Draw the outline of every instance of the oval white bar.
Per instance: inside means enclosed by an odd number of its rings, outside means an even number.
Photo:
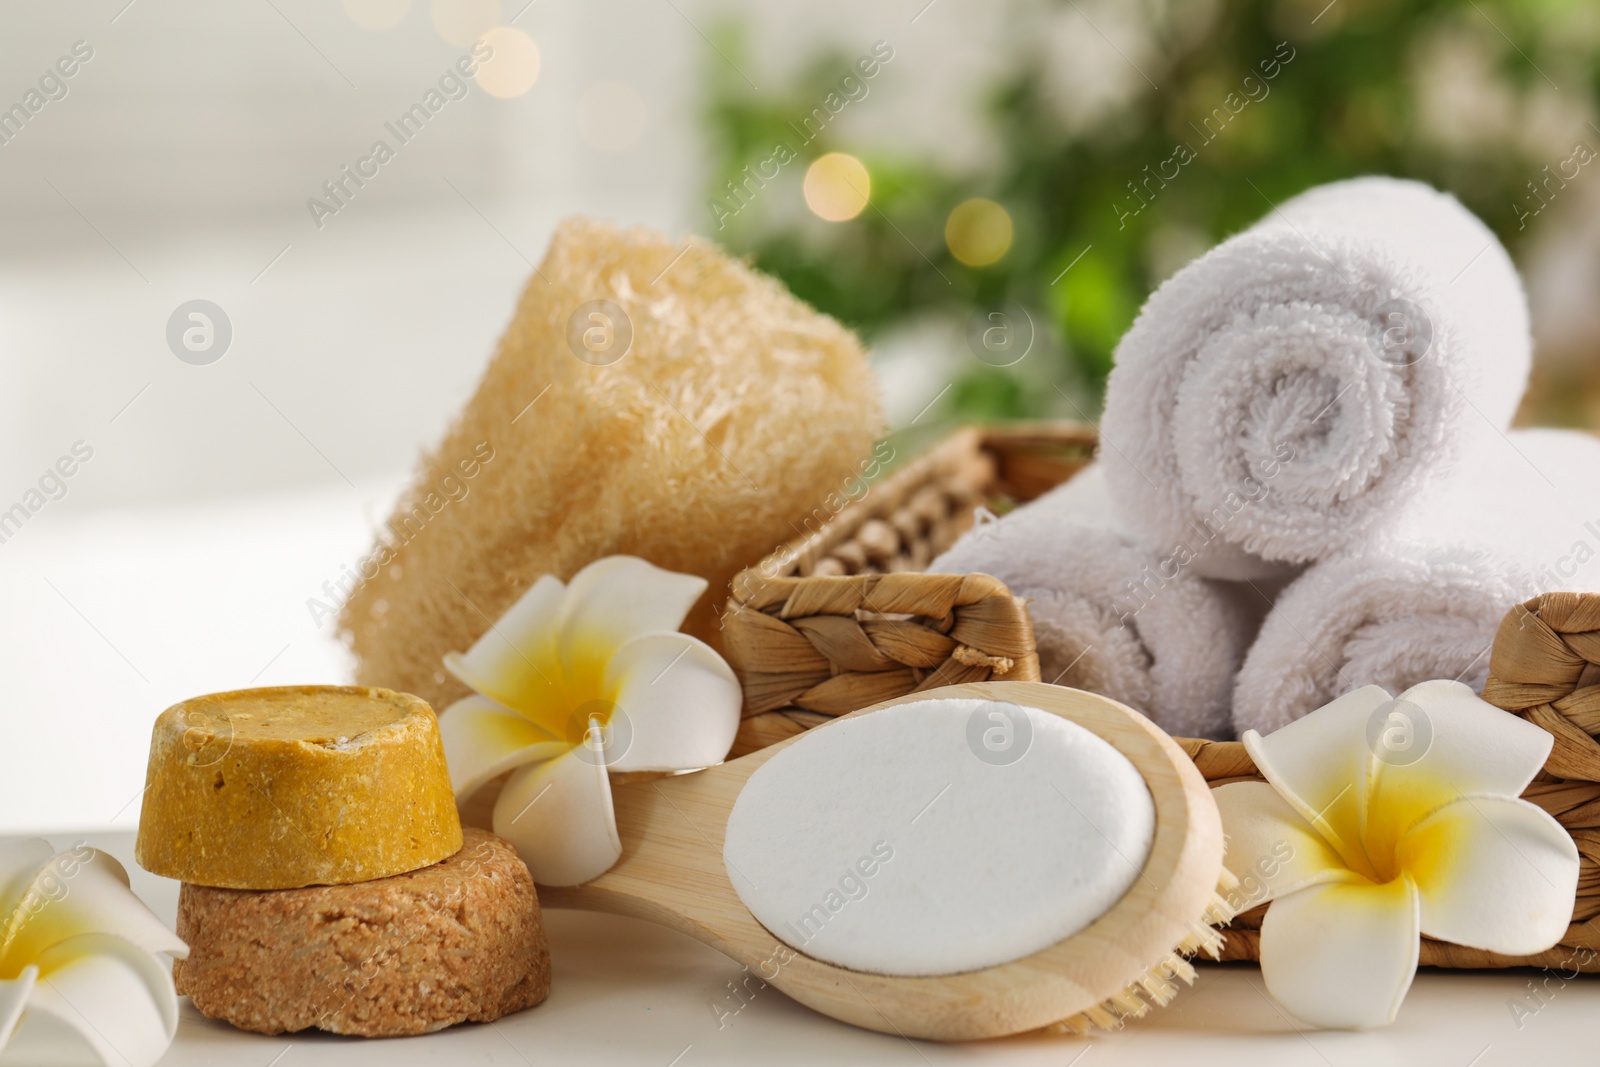
[[[749,778],[729,817],[723,854],[729,877],[745,906],[776,938],[814,958],[853,970],[903,976],[953,974],[1005,963],[1039,951],[1081,930],[1107,911],[1140,876],[1154,836],[1154,804],[1135,765],[1113,747],[1081,726],[1039,709],[976,699],[949,699],[904,704],[823,725],[777,754]]]

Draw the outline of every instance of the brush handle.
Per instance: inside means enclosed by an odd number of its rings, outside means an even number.
[[[767,943],[769,950],[778,944],[745,909],[723,868],[722,849],[728,815],[746,780],[770,752],[765,750],[736,761],[690,774],[613,785],[613,799],[622,855],[616,864],[602,876],[576,887],[538,887],[541,900],[550,906],[632,916],[677,929],[753,967],[758,960],[741,950]]]

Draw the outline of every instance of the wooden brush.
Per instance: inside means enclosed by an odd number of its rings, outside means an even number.
[[[1107,741],[1139,769],[1155,803],[1155,834],[1143,869],[1120,900],[1087,927],[1043,950],[997,966],[951,975],[907,978],[850,970],[815,959],[775,938],[745,907],[725,870],[723,844],[730,811],[752,773],[789,745],[806,743],[805,733],[717,767],[675,777],[614,785],[613,793],[623,857],[608,873],[578,887],[539,887],[544,905],[640,917],[684,932],[747,966],[763,980],[823,1014],[867,1029],[910,1037],[950,1040],[989,1038],[1048,1027],[1079,1033],[1095,1028],[1112,1029],[1168,1001],[1196,975],[1186,957],[1200,950],[1217,955],[1222,935],[1212,926],[1230,920],[1220,818],[1204,778],[1173,740],[1139,713],[1099,695],[1035,682],[986,682],[952,686],[900,697],[853,713],[848,718],[900,704],[940,698],[975,698],[1030,706],[1064,717]]]

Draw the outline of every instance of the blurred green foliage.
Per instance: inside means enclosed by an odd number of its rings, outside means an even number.
[[[874,338],[928,313],[959,323],[978,310],[1014,301],[1040,322],[1056,390],[973,359],[947,400],[960,417],[1030,417],[1060,412],[1064,387],[1086,408],[1096,407],[1115,344],[1150,290],[1184,260],[1262,216],[1276,203],[1312,185],[1369,172],[1415,177],[1453,191],[1500,235],[1515,254],[1532,228],[1522,225],[1539,204],[1530,184],[1571,154],[1574,136],[1600,146],[1600,132],[1586,123],[1600,73],[1600,6],[1585,0],[1398,0],[1151,2],[1116,8],[1146,36],[1139,67],[1120,72],[1132,87],[1118,103],[1086,121],[1063,104],[1049,42],[1065,33],[1085,34],[1090,47],[1114,48],[1099,32],[1115,9],[1107,5],[1006,0],[1004,60],[973,101],[990,149],[969,169],[875,148],[876,137],[846,138],[840,121],[800,148],[791,123],[812,111],[859,57],[843,47],[816,55],[785,88],[754,91],[734,68],[750,62],[740,25],[722,25],[707,60],[706,127],[713,152],[707,232],[787,283],[800,297]],[[826,224],[798,205],[798,176],[814,157],[835,149],[857,155],[872,173],[871,205],[853,220]],[[1015,220],[1015,240],[1006,256],[990,267],[965,267],[946,248],[943,226],[952,207],[974,195],[999,201]],[[786,194],[758,193],[740,207],[727,190],[781,141],[797,144]],[[901,73],[892,62],[879,75],[880,85]]]

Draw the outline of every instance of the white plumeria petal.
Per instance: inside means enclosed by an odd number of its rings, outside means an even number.
[[[1396,853],[1400,866],[1416,881],[1421,897],[1421,930],[1426,935],[1457,944],[1512,955],[1526,955],[1546,950],[1559,942],[1571,923],[1579,873],[1579,853],[1571,836],[1549,813],[1521,799],[1489,795],[1468,795],[1440,808],[1417,823],[1400,841]]]
[[[1263,979],[1274,998],[1289,1012],[1306,1023],[1327,1028],[1362,1029],[1391,1023],[1413,980],[1419,957],[1419,893],[1406,877],[1379,886],[1352,876],[1349,880],[1313,885],[1277,899],[1268,909],[1261,927],[1260,958]]]
[[[590,736],[582,747],[570,749],[556,758],[517,771],[508,780],[497,801],[493,816],[494,833],[512,842],[538,884],[554,886],[578,885],[599,876],[615,864],[621,853],[603,747],[598,736]]]
[[[38,966],[30,965],[23,968],[16,978],[8,980],[0,980],[0,1058],[24,1013],[29,996],[38,976]]]
[[[741,721],[742,689],[731,668],[708,644],[682,633],[658,633],[636,638],[620,647],[607,665],[605,689],[615,694],[616,709],[608,738],[618,738],[617,748],[607,751],[612,771],[671,771],[705,767],[722,762],[731,746]],[[619,728],[618,719],[625,720],[625,728]]]
[[[453,703],[439,718],[439,726],[453,791],[459,800],[465,801],[479,788],[500,774],[517,767],[554,758],[566,752],[570,747],[567,742],[554,738],[521,714],[510,711],[488,698],[474,694]]]
[[[548,575],[537,580],[478,640],[465,654],[447,653],[443,660],[448,670],[470,688],[509,709],[524,713],[554,734],[561,729],[560,720],[549,724],[541,713],[561,705],[562,695],[556,650],[556,641],[565,590],[560,580]]]
[[[1392,699],[1379,685],[1359,688],[1266,736],[1247,730],[1241,741],[1263,775],[1305,819],[1319,830],[1349,863],[1363,865],[1360,836],[1372,753],[1367,743],[1367,726],[1373,714]]]
[[[559,655],[572,691],[585,695],[597,687],[611,653],[628,641],[647,634],[677,631],[709,583],[700,577],[667,571],[634,556],[609,556],[591,563],[572,578],[563,599],[558,640]]]
[[[1225,865],[1240,881],[1229,902],[1238,910],[1245,910],[1320,882],[1346,878],[1349,874],[1338,854],[1269,783],[1245,781],[1226,784],[1212,790],[1226,833]]]
[[[33,882],[40,869],[55,855],[55,850],[43,837],[0,839],[0,919],[9,916]],[[4,927],[0,927],[0,947],[4,944],[6,932]]]
[[[1398,758],[1374,760],[1368,795],[1369,814],[1363,831],[1367,849],[1374,857],[1391,853],[1397,841],[1419,820],[1461,796],[1483,794],[1517,797],[1541,769],[1555,741],[1551,733],[1480,699],[1471,688],[1457,681],[1439,680],[1417,684],[1398,696],[1390,714],[1411,743],[1427,746]]]
[[[53,946],[38,961],[39,977],[29,996],[27,1011],[8,1049],[23,1062],[41,1062],[33,1057],[49,1052],[51,1061],[60,1057],[61,1027],[48,1025],[47,1019],[71,1028],[106,1067],[151,1067],[161,1059],[177,1031],[178,1003],[170,972],[155,956],[122,939],[108,934],[85,934]]]
[[[119,861],[105,852],[81,845],[53,856],[38,872],[6,922],[11,936],[0,954],[0,965],[8,969],[40,960],[55,945],[88,933],[114,934],[147,953],[165,952],[181,958],[187,955],[187,946],[131,891],[127,873]]]
[[[1468,794],[1487,793],[1512,797],[1519,796],[1543,767],[1553,746],[1554,736],[1540,727],[1481,699],[1469,686],[1457,681],[1433,680],[1410,687],[1396,699],[1418,705],[1430,718],[1431,742],[1428,751],[1417,762],[1380,768],[1385,779],[1410,771],[1435,777],[1447,774],[1459,792]]]

